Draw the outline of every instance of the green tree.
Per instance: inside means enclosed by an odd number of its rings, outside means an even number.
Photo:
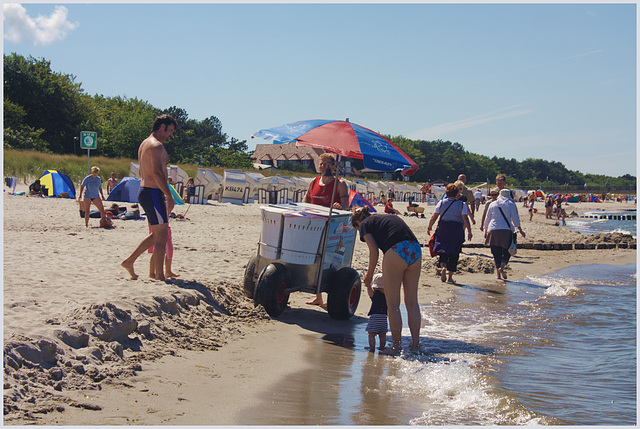
[[[78,134],[80,124],[86,120],[88,114],[81,85],[75,82],[75,76],[52,72],[49,61],[43,59],[37,60],[32,57],[26,58],[15,53],[8,55],[4,55],[4,103],[7,107],[7,101],[23,109],[24,115],[20,118],[13,116],[11,120],[20,120],[20,127],[13,123],[13,128],[19,132],[23,130],[42,130],[41,139],[47,142],[52,151],[58,153],[73,153],[74,137]],[[15,109],[10,112],[15,115]]]

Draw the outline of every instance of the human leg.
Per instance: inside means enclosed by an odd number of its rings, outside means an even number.
[[[380,341],[379,350],[384,350],[386,345],[386,338],[387,336],[385,331],[384,333],[380,333],[378,334]]]
[[[106,215],[102,201],[100,198],[95,198],[90,201],[97,207],[100,212],[101,218],[105,216]]]
[[[155,274],[155,279],[164,281],[165,277],[163,267],[166,252],[167,236],[168,238],[167,224],[160,224],[156,225],[152,225],[152,233],[155,237],[154,248],[151,260],[155,267],[151,269]]]
[[[90,213],[91,199],[84,197],[83,203],[84,202],[85,222],[85,226],[88,227],[89,217],[90,219]]]
[[[459,254],[455,253],[457,254],[448,254],[447,268],[448,274],[448,282],[453,282],[453,273],[457,271],[457,266],[459,259]]]
[[[375,338],[377,334],[374,332],[368,332],[368,340],[369,346],[364,348],[372,352],[375,351]]]
[[[155,244],[156,237],[153,232],[152,232],[143,239],[129,257],[120,264],[128,271],[131,276],[131,279],[134,280],[138,278],[134,271],[134,264],[138,257],[146,250],[151,246]]]
[[[439,256],[439,266],[441,267],[441,271],[440,273],[441,277],[441,281],[444,282],[446,281],[446,274],[447,270],[446,268],[448,259],[448,255],[443,253],[442,252]]]
[[[165,277],[169,277],[173,278],[181,276],[177,273],[173,273],[171,268],[172,264],[173,255],[174,247],[172,241],[172,234],[171,229],[172,228],[168,227],[168,234],[166,247],[165,266]]]
[[[388,353],[398,353],[400,349],[402,324],[402,320],[400,310],[400,291],[404,272],[407,268],[407,264],[396,252],[389,250],[384,254],[382,263],[383,279],[383,284],[387,306],[387,311],[389,326],[391,333],[393,345],[390,349],[383,349]]]
[[[412,344],[411,348],[416,349],[419,344],[419,335],[421,324],[421,315],[418,300],[418,288],[421,269],[421,264],[422,260],[421,258],[406,269],[403,276],[403,282],[404,301],[407,312],[408,320],[408,324],[412,339]]]
[[[501,273],[502,267],[501,269],[502,257],[502,248],[498,246],[494,245],[491,245],[490,248],[492,256],[493,256],[494,262],[496,269],[497,278],[500,279],[501,277]]]

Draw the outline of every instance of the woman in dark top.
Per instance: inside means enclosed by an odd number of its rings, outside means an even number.
[[[351,219],[353,227],[359,230],[361,241],[366,242],[369,249],[369,259],[367,272],[364,278],[364,282],[369,296],[373,296],[372,283],[379,257],[380,249],[383,254],[382,266],[383,278],[383,286],[387,303],[389,324],[393,342],[393,346],[380,352],[386,354],[398,354],[400,350],[402,323],[400,308],[400,290],[402,285],[404,293],[404,298],[412,340],[411,348],[416,349],[419,344],[419,334],[421,318],[417,295],[418,286],[421,268],[421,246],[413,233],[401,218],[395,215],[381,214],[371,215],[366,207],[354,209]]]

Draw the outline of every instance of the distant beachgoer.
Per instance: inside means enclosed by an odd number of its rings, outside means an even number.
[[[42,185],[41,184],[40,179],[36,179],[29,187],[29,194],[35,196],[44,196],[43,193]]]
[[[546,198],[545,199],[545,211],[546,219],[552,219],[553,212],[554,200],[553,196],[551,194],[547,194]]]
[[[525,234],[520,225],[520,221],[517,208],[514,202],[509,198],[510,192],[507,188],[500,191],[498,199],[490,204],[484,224],[485,230],[485,244],[490,246],[496,268],[497,279],[507,279],[505,268],[509,261],[511,255],[508,251],[514,237],[512,226],[518,229],[524,238]]]
[[[351,218],[352,226],[360,231],[360,240],[367,244],[369,251],[368,269],[363,281],[371,297],[372,282],[381,250],[383,255],[382,265],[383,277],[383,284],[388,310],[388,317],[393,345],[380,352],[384,354],[400,354],[402,323],[402,319],[400,311],[401,289],[404,293],[404,299],[412,341],[411,348],[416,350],[419,346],[419,336],[421,321],[420,307],[418,301],[418,287],[421,270],[422,253],[420,244],[414,234],[401,217],[387,214],[379,214],[371,215],[367,207],[354,209]]]
[[[430,185],[427,183],[426,183],[421,187],[422,199],[422,203],[425,203],[427,199],[427,197],[430,191]]]
[[[111,172],[110,175],[110,177],[107,182],[107,192],[109,196],[111,190],[118,184],[118,180],[115,175],[115,172]]]
[[[190,203],[193,196],[194,197],[195,195],[195,189],[194,178],[190,177],[189,177],[186,184],[184,194],[186,203]]]
[[[168,214],[173,208],[175,203],[168,184],[168,176],[166,166],[169,162],[169,158],[163,143],[171,138],[177,126],[176,120],[168,114],[157,116],[153,124],[152,132],[141,144],[138,151],[139,171],[141,182],[138,197],[139,204],[144,210],[153,231],[141,241],[131,255],[121,263],[133,279],[137,279],[134,269],[134,264],[138,257],[151,246],[155,245],[152,259],[155,266],[153,270],[156,280],[165,280],[163,266],[168,235]]]
[[[460,174],[457,180],[463,183],[463,187],[462,194],[466,198],[466,202],[469,210],[469,217],[475,226],[475,214],[476,206],[475,197],[474,192],[466,187],[467,179],[466,174]]]
[[[386,339],[388,328],[387,306],[382,279],[383,274],[379,273],[374,276],[372,283],[372,289],[367,289],[372,302],[368,313],[369,319],[366,328],[368,335],[369,346],[364,348],[372,352],[375,352],[376,336],[379,336],[379,350],[384,350],[386,345]]]
[[[534,212],[534,204],[536,200],[536,196],[535,192],[531,192],[528,198],[529,202],[529,204],[528,209],[530,217],[530,221],[532,221],[533,216]]]
[[[385,205],[384,210],[385,213],[390,214],[400,215],[401,214],[398,210],[393,207],[393,198],[389,197]]]
[[[459,258],[465,238],[464,233],[465,227],[468,231],[468,240],[472,240],[472,232],[468,217],[468,206],[459,198],[459,187],[454,184],[448,184],[445,191],[446,199],[439,201],[431,218],[428,225],[427,234],[431,235],[431,231],[435,222],[440,218],[435,234],[435,238],[434,251],[439,254],[439,260],[438,264],[441,268],[441,281],[453,283],[453,274],[457,269]]]
[[[490,189],[490,195],[489,193],[490,200],[486,202],[481,220],[480,229],[482,232],[484,229],[484,225],[488,209],[491,203],[497,199],[499,195],[500,190],[496,187]]]
[[[506,176],[501,173],[496,176],[496,186],[497,186],[499,190],[505,189],[506,183]],[[511,199],[513,202],[515,199],[515,195],[513,191],[509,189],[509,195],[507,198]]]
[[[104,198],[102,187],[102,179],[98,176],[100,169],[96,165],[91,168],[91,174],[86,176],[82,181],[80,191],[78,195],[78,201],[82,201],[82,192],[86,189],[84,196],[85,225],[87,228],[90,216],[90,209],[92,202],[100,212],[100,217],[101,219],[105,217],[105,211],[102,202]]]
[[[482,193],[479,189],[475,189],[477,190],[474,192],[475,204],[475,212],[479,212],[479,208],[482,201]]]

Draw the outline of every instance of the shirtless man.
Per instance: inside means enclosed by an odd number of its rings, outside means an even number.
[[[107,182],[107,194],[109,195],[111,190],[118,184],[118,180],[115,175],[115,172],[111,172],[110,175],[110,177]]]
[[[168,235],[168,215],[172,210],[175,204],[167,182],[168,177],[166,167],[169,161],[168,156],[162,142],[169,140],[176,129],[177,123],[173,117],[165,114],[157,117],[154,122],[152,133],[141,144],[138,151],[139,171],[141,186],[138,196],[139,203],[146,213],[152,232],[144,238],[130,256],[120,264],[128,271],[132,280],[138,279],[134,269],[134,262],[144,251],[153,245],[154,249],[150,263],[155,264],[150,271],[155,273],[155,280],[165,280],[163,265]]]

